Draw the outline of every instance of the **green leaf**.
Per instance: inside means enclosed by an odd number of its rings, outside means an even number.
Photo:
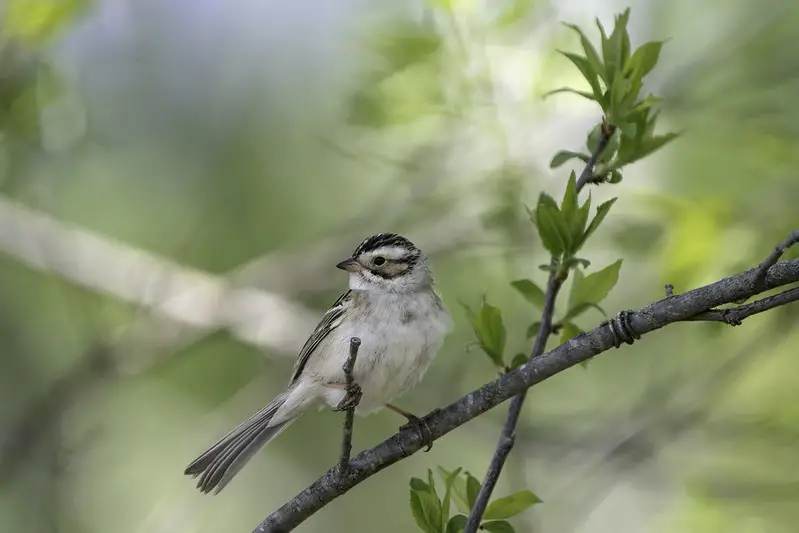
[[[629,75],[638,72],[637,76],[641,79],[653,69],[657,63],[664,41],[650,41],[637,48],[630,60],[625,66],[624,71],[625,75]]]
[[[552,255],[557,257],[563,254],[567,247],[560,229],[561,225],[566,225],[560,219],[561,214],[556,207],[554,208],[547,205],[539,205],[536,211],[536,219],[538,232],[544,246]]]
[[[481,529],[490,533],[515,533],[515,530],[512,525],[508,522],[503,520],[486,522],[481,524],[480,529]]]
[[[445,533],[458,533],[463,532],[468,521],[467,516],[459,514],[450,518],[447,524],[446,528]]]
[[[563,262],[563,267],[567,269],[574,269],[581,265],[584,268],[588,268],[591,264],[589,260],[577,257],[570,257]]]
[[[476,337],[481,348],[497,367],[504,368],[504,363],[503,359],[507,336],[507,332],[503,322],[500,309],[489,304],[484,300],[479,313],[474,313],[468,306],[464,305],[466,311]]]
[[[590,190],[587,199],[578,210],[575,219],[573,238],[576,244],[574,252],[577,252],[581,246],[583,241],[583,237],[590,212],[591,202],[592,199]]]
[[[620,129],[622,133],[620,141],[620,145],[623,146],[625,143],[625,139],[634,139],[636,135],[637,129],[637,125],[633,122],[623,121],[618,124],[618,128]]]
[[[561,166],[567,162],[572,159],[579,159],[585,163],[587,163],[590,158],[588,154],[566,150],[562,150],[555,154],[550,163],[550,168],[557,168]]]
[[[535,283],[528,279],[521,279],[511,282],[511,286],[517,290],[527,301],[531,303],[539,309],[543,308],[545,300],[545,292],[535,284]]]
[[[467,481],[466,479],[467,495],[467,501],[470,509],[472,509],[476,500],[478,495],[481,488],[481,483],[473,476],[468,472],[466,473]]]
[[[528,362],[529,358],[527,354],[522,353],[518,353],[512,360],[510,368],[516,368]]]
[[[570,322],[565,322],[561,330],[560,343],[563,344],[572,338],[584,332],[578,327]]]
[[[657,105],[663,101],[663,99],[654,95],[650,94],[643,99],[636,103],[633,109],[636,111],[643,111],[651,108]],[[634,133],[632,136],[634,137]]]
[[[613,73],[610,101],[610,107],[608,120],[612,123],[616,123],[622,114],[621,110],[622,106],[621,105],[625,98],[628,92],[630,83],[625,79],[621,70],[618,67]]]
[[[571,227],[573,216],[576,214],[578,206],[577,202],[576,181],[576,175],[573,170],[570,175],[561,205],[561,211],[567,223]]]
[[[580,304],[587,303],[600,304],[617,282],[622,260],[619,260],[601,270],[584,277],[580,271],[575,271],[574,279],[569,298],[569,309],[573,309]]]
[[[543,94],[543,98],[546,98],[552,95],[560,93],[570,93],[575,94],[587,99],[594,101],[598,101],[596,97],[592,94],[567,87],[562,87],[557,89],[549,91]]]
[[[577,305],[573,308],[570,308],[564,316],[562,320],[565,321],[575,318],[586,311],[591,308],[597,309],[603,316],[607,316],[607,314],[602,307],[597,304],[589,302],[584,302]]]
[[[598,147],[601,135],[601,131],[602,127],[601,124],[596,124],[589,133],[586,138],[586,147],[587,151],[591,154],[595,153]]]
[[[581,244],[585,242],[598,228],[610,210],[610,209],[617,199],[618,198],[614,198],[603,203],[598,206],[596,214],[589,225],[582,239]]]
[[[608,179],[608,183],[612,184],[616,184],[622,181],[622,173],[617,170],[615,170],[610,173],[610,177]]]
[[[488,505],[484,514],[484,519],[488,520],[503,519],[512,517],[522,512],[532,505],[541,502],[540,498],[529,490],[522,490],[508,496],[494,500]]]
[[[600,77],[604,80],[603,65],[595,48],[581,29],[577,25],[569,24],[564,24],[568,27],[577,32],[580,38],[583,49],[586,55],[586,58],[592,70]]]
[[[538,321],[533,323],[527,328],[526,335],[526,339],[530,339],[536,336],[540,327],[541,323],[542,322]]]
[[[585,57],[572,53],[558,50],[558,52],[570,60],[580,71],[583,76],[589,84],[592,90],[593,99],[600,101],[602,94],[602,90],[598,79],[599,73],[594,68],[589,60]]]
[[[547,194],[542,192],[539,196],[538,203],[538,207],[545,205],[557,209],[558,205],[552,197]]]
[[[639,160],[655,152],[679,136],[679,133],[670,133],[663,135],[659,135],[644,139],[643,145],[638,153],[636,153],[636,156],[631,162]]]
[[[410,502],[412,514],[419,528],[426,533],[441,533],[440,522],[440,509],[438,500],[433,495],[427,492],[410,491]]]
[[[432,470],[429,468],[427,472],[428,476],[428,484],[430,487],[430,492],[435,498],[439,503],[440,508],[440,500],[437,494],[434,476]]]
[[[441,513],[442,521],[441,530],[446,531],[448,524],[447,522],[450,514],[450,504],[454,482],[458,477],[462,469],[459,467],[445,479],[445,494],[441,506]]]
[[[461,512],[468,514],[471,509],[468,502],[466,488],[466,480],[465,476],[459,475],[452,480],[451,488],[451,492],[457,507]],[[438,471],[441,478],[446,483],[452,474],[452,473],[439,466]]]
[[[430,492],[430,488],[429,485],[419,478],[413,477],[410,481],[410,486],[411,490],[415,491],[424,492]]]
[[[603,47],[603,53],[606,72],[609,77],[615,70],[623,68],[628,57],[629,53],[629,38],[627,30],[627,24],[631,13],[629,8],[615,18],[614,30],[607,41],[607,45]]]

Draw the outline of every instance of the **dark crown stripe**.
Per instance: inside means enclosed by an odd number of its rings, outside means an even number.
[[[397,246],[405,249],[417,256],[419,252],[415,245],[407,239],[399,235],[392,233],[380,233],[369,237],[362,242],[353,252],[352,256],[356,257],[363,253],[373,251],[385,246]]]

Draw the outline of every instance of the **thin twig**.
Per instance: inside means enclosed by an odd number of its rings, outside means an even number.
[[[601,127],[601,135],[596,148],[587,162],[583,170],[576,183],[576,188],[577,194],[592,179],[594,170],[599,158],[609,143],[617,127],[606,123],[604,117]]]
[[[500,437],[487,472],[464,529],[464,533],[476,533],[505,464],[506,460],[514,445],[517,425],[526,396],[526,390],[513,399]],[[550,263],[551,268],[546,291],[541,321],[529,359],[531,361],[543,353],[552,330],[552,323],[557,297],[564,281],[558,273],[556,258],[553,257]],[[589,159],[576,183],[576,190],[578,194],[592,176],[596,163],[608,144],[615,130],[613,126],[607,124],[603,119],[600,138],[596,148]]]
[[[765,278],[767,271],[777,262],[787,249],[796,244],[799,243],[799,230],[795,230],[782,242],[774,248],[767,258],[763,260],[759,266],[758,276],[754,282],[759,286],[761,286]]]
[[[706,311],[685,321],[705,321],[722,322],[731,325],[740,325],[744,319],[756,314],[761,313],[792,302],[799,301],[799,287],[795,287],[777,294],[763,298],[754,302],[744,305],[727,309],[713,310]]]
[[[352,441],[354,421],[354,414],[355,408],[360,401],[361,393],[360,389],[354,380],[353,371],[361,341],[359,337],[352,337],[350,340],[349,356],[343,368],[345,373],[346,387],[346,395],[337,409],[341,410],[346,409],[345,420],[343,428],[342,446],[339,467],[340,472],[343,473],[349,468],[350,457],[352,446]]]
[[[561,372],[608,350],[616,345],[617,337],[605,324],[575,337],[565,343],[471,392],[425,418],[429,429],[429,439],[436,440],[531,387]],[[375,474],[412,455],[426,446],[418,432],[399,432],[376,446],[366,450],[351,459],[346,476],[340,476],[338,464],[288,502],[273,512],[255,529],[255,533],[277,533],[291,530],[331,502]],[[749,270],[702,287],[663,299],[628,313],[627,322],[640,336],[674,323],[679,322],[710,309],[759,294],[753,283],[758,273],[758,266]],[[765,288],[770,289],[799,282],[799,259],[778,262],[766,273]]]

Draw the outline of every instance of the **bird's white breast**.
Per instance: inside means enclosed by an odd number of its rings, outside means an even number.
[[[344,383],[345,379],[343,368],[349,354],[349,339],[355,335],[362,340],[356,361],[353,376],[362,389],[363,395],[357,409],[358,414],[366,414],[379,410],[394,397],[406,391],[419,381],[440,348],[445,336],[451,328],[450,317],[438,298],[431,290],[411,293],[376,293],[368,291],[353,291],[352,300],[340,324],[328,336],[308,363],[305,374],[316,379]],[[343,390],[334,388],[323,392],[325,403],[335,407],[345,394]]]

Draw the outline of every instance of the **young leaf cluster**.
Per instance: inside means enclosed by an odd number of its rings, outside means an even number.
[[[658,134],[654,132],[659,112],[656,107],[663,99],[651,94],[641,97],[645,75],[650,73],[658,61],[664,41],[650,41],[632,51],[627,29],[630,13],[629,8],[616,17],[613,30],[609,36],[600,21],[596,21],[600,36],[600,46],[598,50],[579,26],[566,24],[579,35],[584,55],[564,51],[560,52],[576,66],[591,88],[590,92],[567,87],[557,89],[547,94],[572,93],[596,102],[601,107],[607,123],[613,126],[615,131],[608,146],[599,158],[594,181],[599,182],[617,183],[622,179],[621,168],[651,154],[677,137],[677,133]],[[549,166],[555,169],[573,158],[586,162],[597,147],[602,126],[597,126],[588,136],[586,144],[587,153],[564,150],[559,152],[553,158]]]
[[[443,497],[439,496],[434,473],[429,469],[427,473],[427,479],[412,478],[410,482],[410,500],[413,517],[419,529],[425,533],[458,533],[463,531],[470,513],[481,487],[481,483],[468,472],[462,472],[460,468],[450,472],[439,466],[438,473],[444,485]],[[493,533],[514,533],[516,529],[506,520],[519,514],[531,506],[542,501],[534,494],[526,489],[507,496],[495,499],[489,503],[480,526],[481,530]]]
[[[579,35],[584,55],[562,52],[581,72],[591,88],[591,93],[568,88],[553,91],[575,93],[598,103],[603,111],[603,120],[587,134],[586,152],[560,151],[552,158],[551,167],[558,167],[575,158],[586,164],[579,181],[574,170],[570,175],[560,203],[547,193],[541,192],[534,208],[528,208],[529,217],[551,258],[549,263],[538,267],[552,274],[546,292],[529,278],[513,280],[510,285],[541,313],[556,302],[558,292],[571,273],[572,281],[565,308],[552,321],[552,334],[559,334],[561,344],[583,332],[574,321],[591,308],[605,315],[601,305],[618,281],[622,260],[590,273],[585,272],[591,263],[578,255],[590,237],[599,229],[617,199],[613,198],[592,209],[591,192],[582,203],[577,198],[588,176],[590,183],[617,183],[622,180],[621,167],[651,154],[674,138],[676,134],[656,135],[654,131],[658,112],[653,107],[661,100],[651,94],[641,98],[643,79],[657,63],[663,42],[649,42],[632,51],[627,26],[630,11],[616,17],[613,30],[609,36],[597,20],[602,46],[595,48],[580,28],[570,25]],[[463,530],[482,484],[467,472],[461,475],[461,468],[451,472],[439,468],[439,474],[444,483],[444,498],[439,498],[431,471],[426,482],[415,478],[411,482],[411,505],[416,522],[425,533],[454,533]],[[463,304],[479,346],[496,368],[503,372],[528,362],[529,354],[518,353],[506,364],[507,333],[500,308],[489,304],[484,297],[480,308],[475,310]],[[505,519],[540,501],[532,492],[522,491],[490,502],[481,519],[480,530],[498,533],[512,532],[513,528]],[[527,339],[537,336],[541,320],[532,323],[527,329]],[[462,514],[450,514],[452,502]]]
[[[480,308],[476,313],[468,305],[462,304],[475,334],[479,346],[497,368],[501,370],[505,369],[504,355],[507,338],[507,331],[504,325],[500,309],[488,303],[484,297]]]
[[[599,206],[589,224],[589,217],[591,205],[591,196],[581,205],[577,202],[576,177],[572,171],[560,207],[553,198],[544,192],[540,194],[536,208],[528,211],[544,246],[552,255],[552,264],[541,266],[545,270],[557,269],[559,278],[565,279],[568,270],[580,265],[587,268],[591,262],[576,256],[587,240],[600,226],[617,198],[613,198]]]

